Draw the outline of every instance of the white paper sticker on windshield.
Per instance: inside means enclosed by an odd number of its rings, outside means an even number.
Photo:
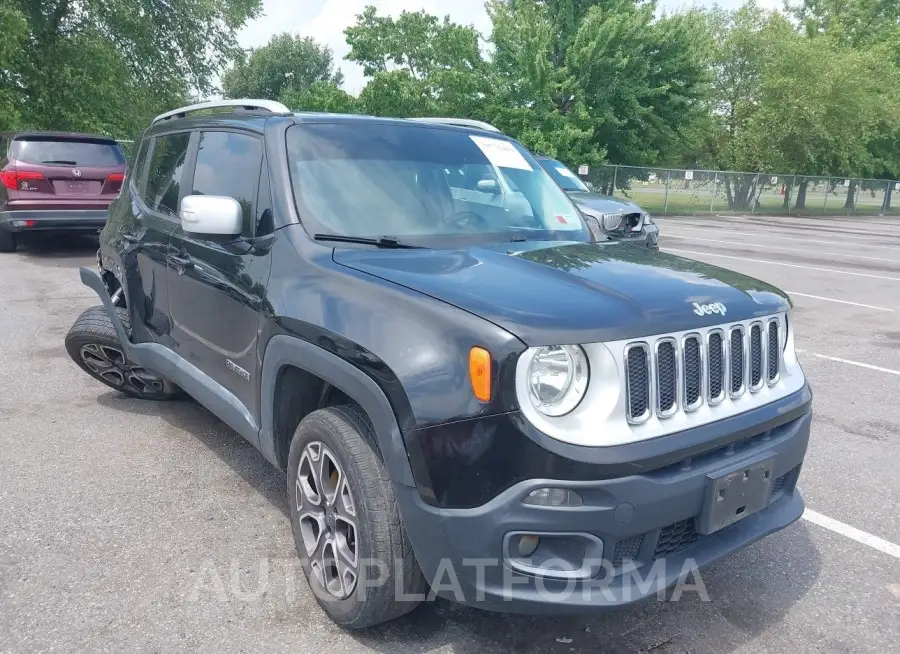
[[[493,165],[500,168],[511,168],[529,171],[533,170],[532,168],[522,155],[510,142],[498,139],[470,135],[470,137]]]
[[[573,172],[563,165],[558,165],[560,166],[556,166],[556,170],[561,174],[570,178],[575,179],[579,179]]]

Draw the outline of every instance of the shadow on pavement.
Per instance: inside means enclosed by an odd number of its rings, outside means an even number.
[[[287,518],[289,518],[285,487],[285,475],[276,469],[248,442],[190,397],[163,402],[137,400],[112,390],[98,396],[97,402],[107,408],[128,413],[158,417],[177,429],[187,432],[199,440]]]
[[[20,236],[16,253],[27,258],[32,262],[41,265],[57,266],[61,262],[57,260],[75,257],[91,256],[95,254],[99,245],[98,236],[90,234],[73,234],[51,233],[46,234],[34,233]]]

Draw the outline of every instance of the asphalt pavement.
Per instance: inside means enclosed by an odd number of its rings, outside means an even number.
[[[435,652],[886,652],[900,648],[900,270],[900,221],[883,218],[794,219],[714,217],[660,219],[662,249],[762,278],[791,292],[795,305],[792,319],[800,358],[814,391],[815,415],[809,453],[799,483],[810,511],[804,520],[702,571],[704,594],[686,590],[679,601],[652,601],[604,615],[535,618],[488,613],[442,601],[429,602],[400,620],[358,634],[333,625],[318,608],[297,565],[284,495],[284,479],[251,446],[192,400],[153,404],[122,397],[89,378],[66,357],[62,338],[78,314],[98,300],[78,279],[77,267],[94,265],[95,241],[64,239],[21,245],[17,253],[0,257],[0,651],[166,651]]]

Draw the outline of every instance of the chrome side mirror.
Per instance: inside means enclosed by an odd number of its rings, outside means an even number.
[[[204,195],[189,195],[182,199],[179,213],[182,229],[187,233],[203,235],[236,236],[242,232],[243,220],[243,210],[239,202],[232,197]]]

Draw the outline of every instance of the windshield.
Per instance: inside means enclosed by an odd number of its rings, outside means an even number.
[[[389,236],[425,244],[436,237],[485,237],[591,241],[590,233],[569,198],[543,174],[534,158],[522,147],[507,139],[432,126],[392,124],[369,121],[330,122],[293,125],[287,132],[288,157],[297,210],[310,232],[359,237]]]
[[[572,191],[589,192],[590,190],[573,172],[560,162],[549,159],[540,159],[539,163],[557,183],[562,188],[567,191]]]

